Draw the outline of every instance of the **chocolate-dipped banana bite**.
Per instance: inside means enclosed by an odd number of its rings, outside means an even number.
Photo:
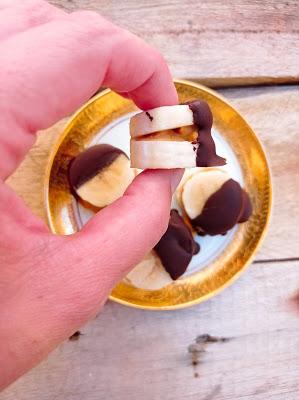
[[[125,280],[135,287],[150,290],[157,290],[171,283],[182,275],[186,270],[190,262],[193,255],[199,253],[199,246],[194,240],[191,231],[179,214],[177,210],[171,210],[169,224],[167,230],[153,250],[147,254],[143,260],[127,275]]]
[[[172,168],[205,167],[225,165],[225,159],[217,155],[214,141],[211,132],[213,121],[212,113],[209,106],[205,101],[200,100],[196,100],[185,104],[160,107],[139,113],[132,117],[130,121],[131,149],[131,166],[144,169],[147,168]]]
[[[186,180],[180,193],[180,197],[179,201],[182,205],[185,212],[195,230],[202,235],[211,235],[224,234],[238,223],[246,222],[249,218],[252,212],[252,208],[250,199],[246,191],[242,188],[238,182],[232,179],[228,173],[220,169],[215,168],[213,169],[199,171],[193,174]]]
[[[200,249],[198,244],[194,240],[191,231],[179,214],[177,210],[171,210],[169,224],[165,233],[154,248],[162,262],[162,264],[173,280],[178,279],[186,270],[194,254],[198,253]]]
[[[121,197],[135,176],[135,170],[130,168],[130,161],[124,152],[118,148],[107,144],[99,144],[88,148],[77,156],[71,163],[69,169],[69,181],[72,191],[76,193],[81,199],[97,207],[101,208],[107,206],[120,197]]]

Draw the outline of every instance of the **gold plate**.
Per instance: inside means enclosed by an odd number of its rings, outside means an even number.
[[[236,229],[230,241],[220,254],[202,269],[179,280],[159,290],[151,291],[135,288],[123,282],[119,283],[111,293],[110,299],[129,306],[147,309],[177,309],[196,304],[209,298],[230,284],[252,260],[266,232],[270,216],[272,197],[272,193],[270,173],[266,158],[261,144],[253,131],[243,118],[227,101],[215,92],[201,85],[186,81],[176,80],[176,86],[181,103],[198,98],[205,100],[210,104],[214,117],[214,126],[229,145],[236,157],[243,175],[244,184],[251,197],[253,208],[253,214],[247,223],[239,225]],[[129,100],[123,98],[110,90],[105,90],[93,98],[86,104],[71,118],[54,147],[49,162],[45,184],[45,200],[49,224],[52,231],[58,234],[71,234],[77,230],[70,191],[67,179],[67,169],[70,160],[88,146],[98,132],[114,121],[136,110],[136,106]]]

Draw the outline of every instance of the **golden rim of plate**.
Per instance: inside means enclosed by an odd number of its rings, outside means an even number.
[[[272,189],[270,172],[265,153],[258,138],[252,129],[238,111],[225,99],[214,91],[202,85],[184,80],[175,80],[180,102],[184,102],[198,98],[208,101],[214,116],[214,126],[230,145],[237,157],[243,173],[245,187],[251,198],[253,206],[253,214],[247,223],[239,225],[232,240],[220,255],[206,267],[196,273],[182,278],[159,290],[151,291],[135,288],[123,282],[119,283],[113,290],[109,298],[121,304],[137,308],[157,310],[165,310],[178,309],[194,305],[206,300],[215,295],[233,282],[252,261],[264,238],[269,224],[272,204]],[[72,200],[67,179],[67,169],[70,160],[84,149],[93,138],[103,127],[122,116],[137,109],[133,102],[120,96],[108,89],[99,93],[78,110],[70,119],[55,144],[50,155],[45,178],[45,203],[49,226],[54,234],[70,234],[76,230],[72,209]],[[65,223],[66,213],[69,221],[69,225]]]

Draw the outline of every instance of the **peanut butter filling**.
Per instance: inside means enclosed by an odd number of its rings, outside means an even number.
[[[191,126],[186,126],[178,128],[165,130],[160,131],[138,137],[134,140],[151,141],[153,140],[158,141],[185,141],[192,142],[196,141],[198,137],[198,133],[195,126],[193,125],[189,125]]]

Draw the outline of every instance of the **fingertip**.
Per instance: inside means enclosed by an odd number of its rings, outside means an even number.
[[[143,171],[135,178],[133,182],[129,187],[125,194],[129,194],[133,191],[140,191],[140,189],[152,192],[156,193],[157,188],[164,191],[169,191],[170,196],[172,192],[172,179],[176,180],[174,177],[176,173],[172,172],[177,170],[165,169],[148,169]]]
[[[178,96],[177,91],[168,67],[163,57],[160,54],[157,59],[156,66],[155,70],[148,80],[147,80],[140,86],[130,93],[131,98],[140,109],[146,110],[157,107],[169,105],[173,105],[178,104]]]
[[[161,218],[163,219],[169,210],[172,194],[172,181],[173,173],[169,170],[153,170],[149,169],[143,171],[137,176],[124,194],[124,198],[133,197],[137,200],[138,208],[137,212],[142,209],[146,210],[147,208],[149,214],[153,214],[151,218],[156,219],[155,214],[159,213]]]
[[[169,185],[170,189],[173,194],[175,190],[183,176],[184,170],[182,169],[176,168],[178,169],[149,169],[145,170],[140,174],[138,175],[136,179],[139,177],[148,177],[155,180],[157,179],[161,180],[165,183],[163,184]]]

